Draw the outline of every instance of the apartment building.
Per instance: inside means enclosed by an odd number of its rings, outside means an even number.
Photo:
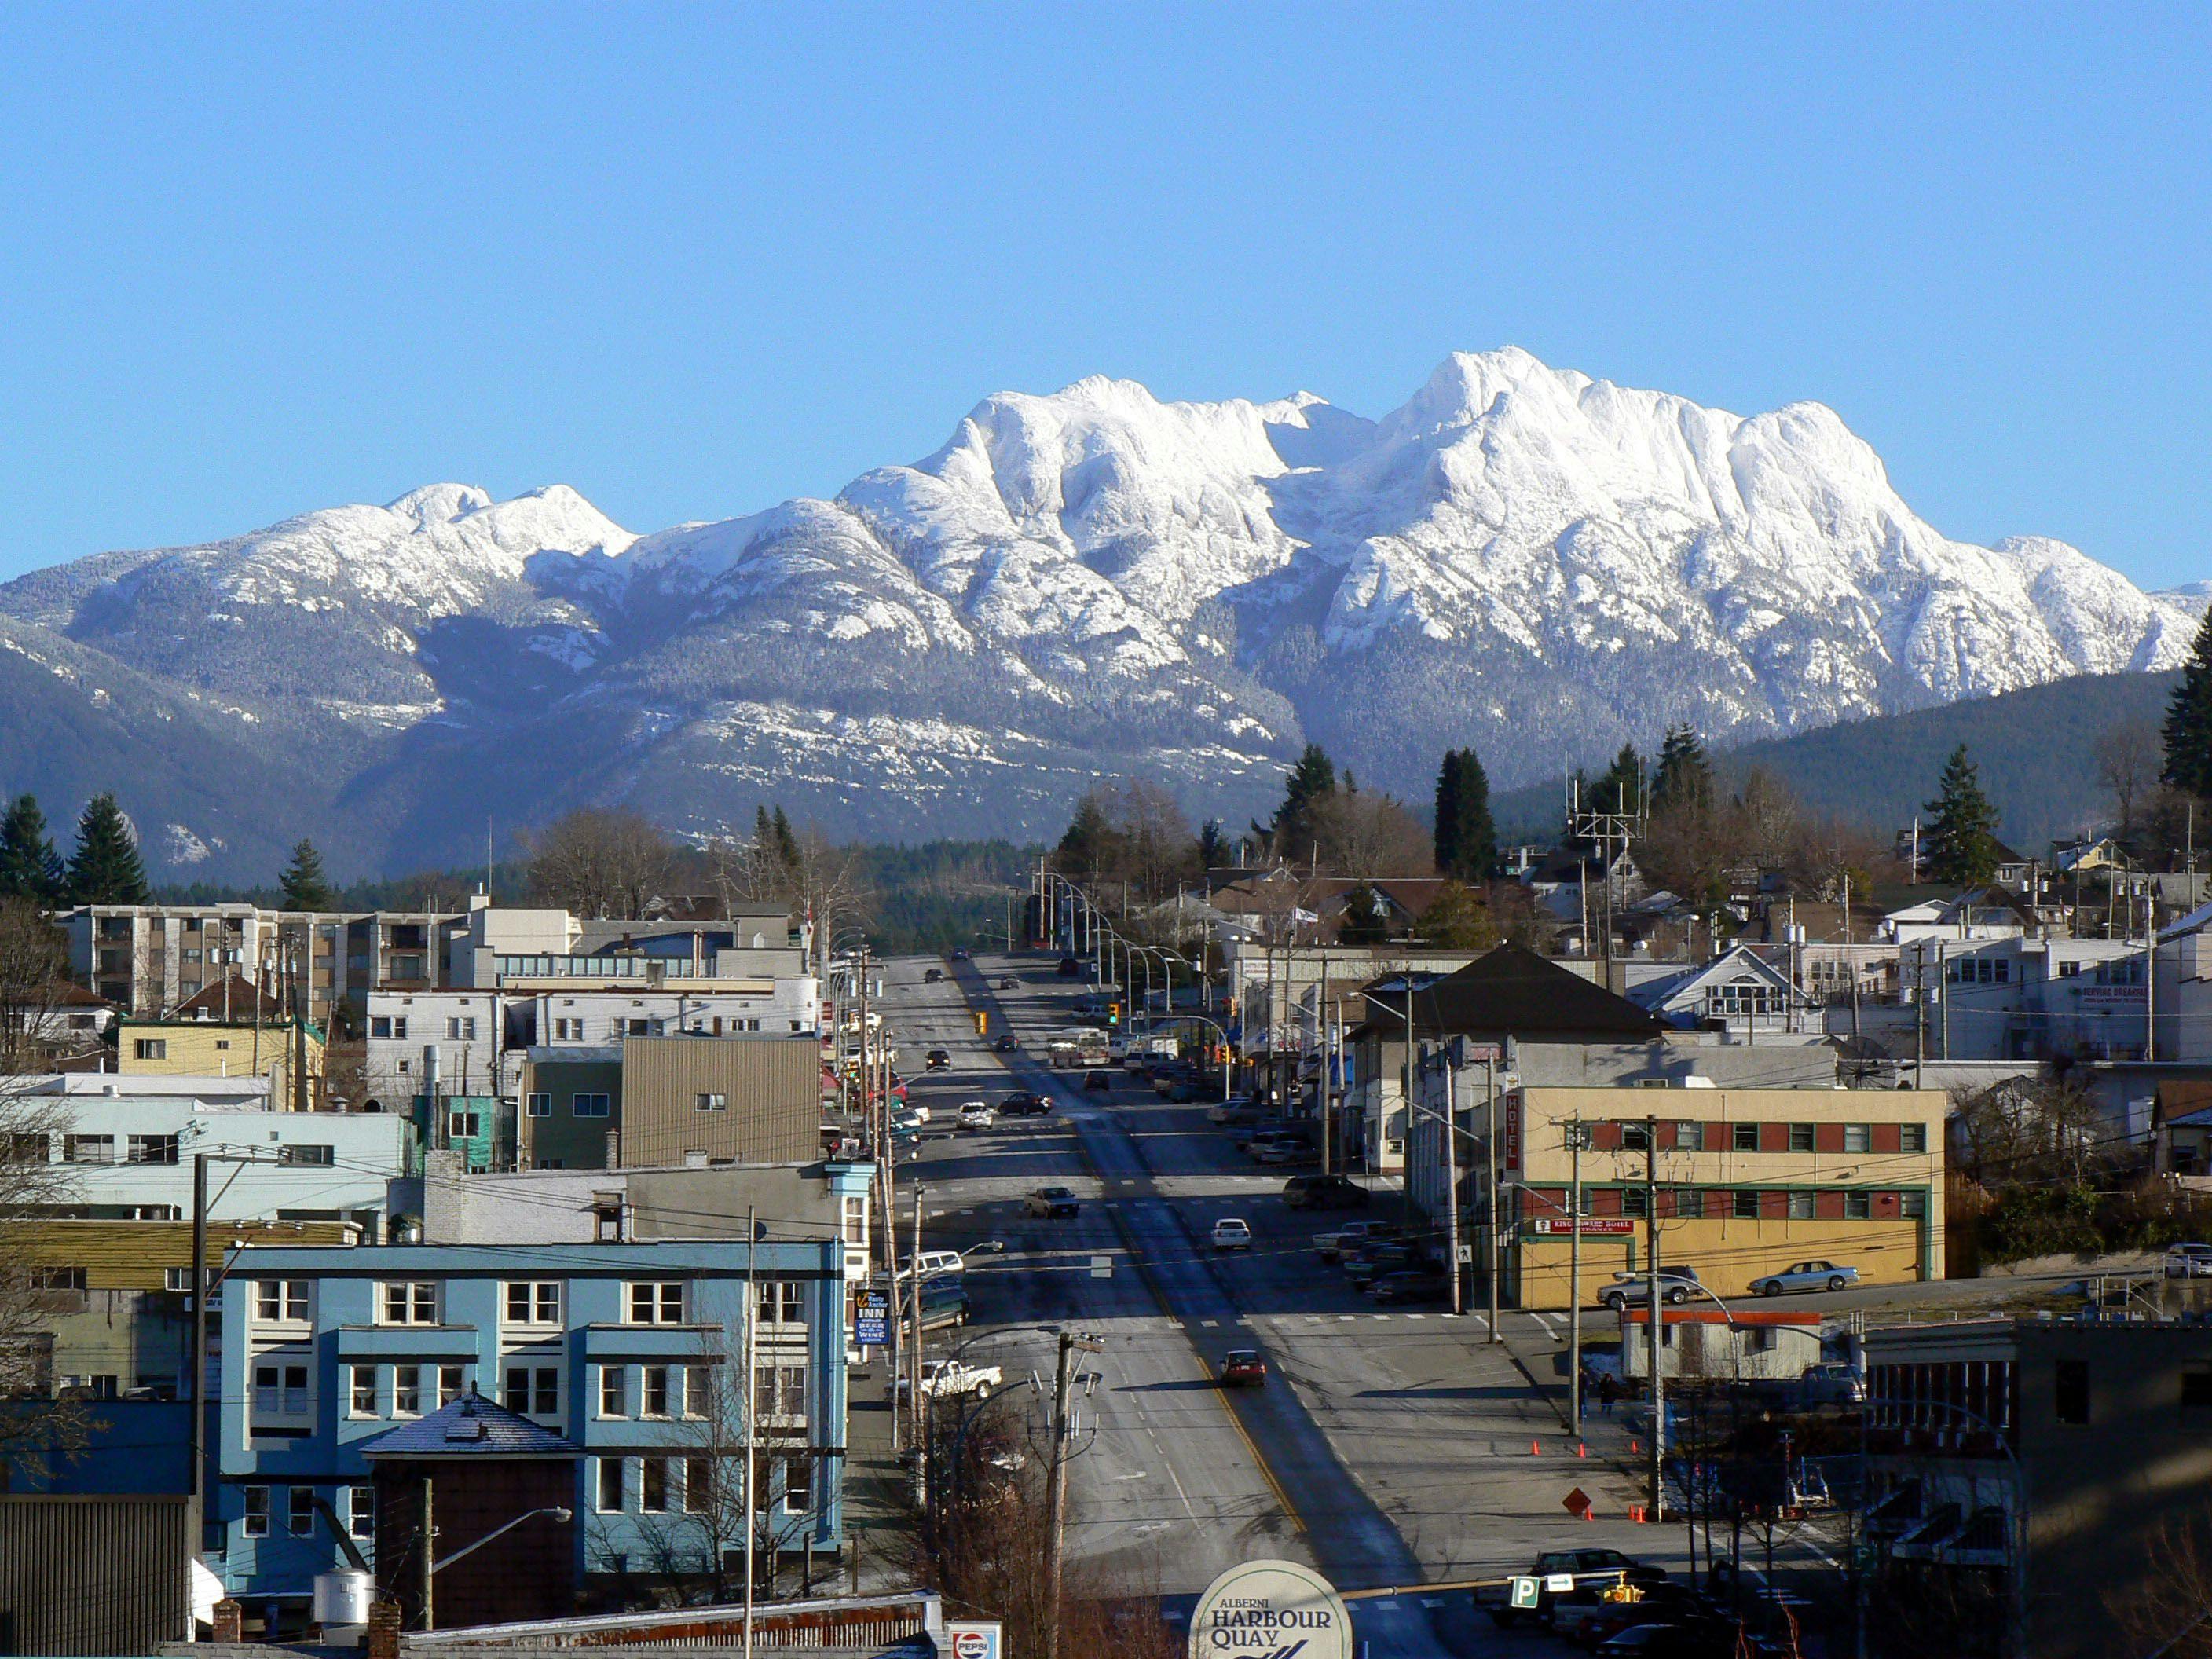
[[[260,1250],[222,1291],[222,1352],[226,1370],[209,1502],[212,1565],[234,1596],[264,1603],[304,1602],[316,1574],[343,1564],[329,1516],[374,1560],[390,1537],[376,1510],[378,1442],[475,1395],[529,1422],[550,1438],[535,1448],[566,1468],[571,1522],[550,1535],[574,1582],[650,1579],[658,1564],[690,1565],[714,1542],[702,1518],[706,1497],[741,1475],[728,1465],[749,1425],[771,1452],[762,1493],[769,1550],[840,1552],[847,1402],[843,1332],[844,1249],[836,1237],[793,1237],[772,1224],[759,1243],[642,1243]]]
[[[190,997],[163,1018],[118,1018],[112,1028],[116,1048],[115,1072],[120,1076],[247,1076],[268,1079],[270,1103],[278,1109],[320,1110],[327,1105],[325,1043],[322,1029],[287,1014],[281,1001],[234,975]]]
[[[351,1221],[367,1239],[383,1237],[392,1210],[391,1188],[416,1168],[414,1130],[404,1117],[376,1114],[300,1113],[267,1109],[266,1084],[231,1078],[143,1077],[70,1073],[33,1080],[16,1093],[10,1105],[10,1153],[52,1164],[61,1192],[52,1206],[58,1216],[98,1220],[164,1220],[190,1218],[194,1155],[210,1154],[222,1175],[210,1183],[210,1216],[220,1220]]]
[[[623,1046],[618,1044],[597,1047],[533,1047],[524,1050],[520,1092],[523,1109],[517,1120],[517,1168],[526,1170],[605,1170],[619,1162],[618,1136],[622,1121],[623,1073]]]
[[[347,914],[273,911],[245,903],[80,906],[64,915],[74,975],[80,982],[135,1018],[167,1017],[177,1006],[235,975],[301,1011],[311,1023],[326,1028],[349,1001],[357,1006],[374,979],[374,958],[364,951],[356,935],[362,917]]]

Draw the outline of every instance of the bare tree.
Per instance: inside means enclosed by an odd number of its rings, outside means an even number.
[[[2112,795],[2117,815],[2116,832],[2123,842],[2132,839],[2137,827],[2136,809],[2148,792],[2156,786],[2164,758],[2159,729],[2149,720],[2135,720],[2114,726],[2096,738],[2092,750],[2099,782]]]
[[[1430,834],[1402,804],[1387,794],[1341,789],[1319,799],[1310,814],[1322,864],[1353,878],[1428,876],[1435,870],[1434,849]]]
[[[2140,1564],[2136,1571],[2120,1571],[2115,1588],[2104,1593],[2105,1605],[2116,1626],[2124,1634],[2126,1652],[2163,1655],[2164,1659],[2212,1659],[2212,1514],[2203,1514],[2186,1521],[2168,1522],[2159,1529]]]
[[[525,838],[532,896],[540,902],[560,906],[582,916],[595,918],[639,917],[668,878],[673,848],[659,828],[641,813],[629,809],[587,807],[575,809]]]

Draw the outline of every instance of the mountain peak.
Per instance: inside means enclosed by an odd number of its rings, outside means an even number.
[[[492,504],[490,494],[478,487],[451,483],[427,484],[410,491],[388,504],[387,510],[414,520],[425,526],[447,523]]]

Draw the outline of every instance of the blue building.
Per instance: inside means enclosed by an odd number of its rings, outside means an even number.
[[[221,1291],[222,1393],[209,1498],[207,1537],[230,1593],[252,1601],[307,1596],[315,1574],[341,1565],[340,1526],[373,1564],[377,1527],[369,1443],[475,1391],[574,1445],[575,1580],[587,1587],[715,1570],[742,1546],[748,1419],[756,1425],[750,1466],[757,1547],[780,1553],[839,1553],[846,1423],[844,1244],[827,1237],[738,1242],[256,1249]]]

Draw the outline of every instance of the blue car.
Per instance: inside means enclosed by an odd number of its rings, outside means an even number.
[[[1783,1271],[1753,1280],[1752,1291],[1763,1296],[1775,1296],[1789,1291],[1839,1291],[1859,1281],[1858,1270],[1854,1267],[1836,1264],[1825,1261],[1810,1261],[1796,1263]]]

